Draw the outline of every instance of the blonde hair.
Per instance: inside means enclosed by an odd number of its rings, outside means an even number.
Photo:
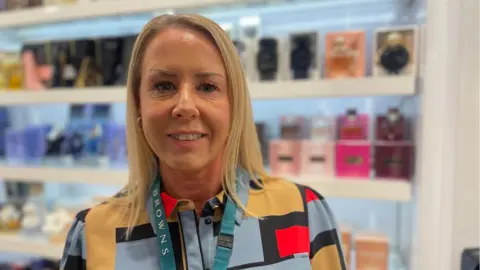
[[[154,153],[148,144],[142,130],[138,125],[139,109],[139,96],[141,76],[141,66],[145,51],[153,38],[162,30],[172,27],[183,27],[193,29],[202,33],[209,37],[216,46],[222,56],[227,75],[231,115],[231,124],[225,150],[222,168],[223,180],[222,184],[223,188],[240,208],[249,213],[245,205],[242,205],[236,192],[236,171],[238,166],[243,167],[257,185],[262,186],[256,178],[266,175],[264,170],[260,147],[254,122],[249,93],[241,62],[234,45],[224,30],[214,22],[199,15],[163,15],[153,19],[146,24],[138,36],[134,46],[129,67],[127,87],[127,111],[126,120],[127,146],[129,166],[129,180],[123,192],[124,196],[112,200],[117,203],[122,202],[128,204],[127,211],[129,234],[138,220],[141,213],[144,209],[152,182],[158,172]]]

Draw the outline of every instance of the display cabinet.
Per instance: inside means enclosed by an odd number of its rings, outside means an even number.
[[[425,1],[381,0],[323,0],[249,1],[239,0],[177,1],[79,0],[75,1],[47,1],[43,5],[0,10],[0,177],[4,179],[0,195],[0,263],[4,251],[57,260],[61,256],[62,242],[73,212],[95,204],[119,190],[128,178],[125,144],[125,77],[135,36],[149,19],[163,13],[200,13],[216,21],[227,31],[237,47],[246,74],[265,163],[270,172],[295,182],[310,186],[327,198],[339,222],[350,269],[369,269],[377,263],[376,269],[450,269],[456,262],[439,236],[451,229],[449,221],[453,212],[448,204],[453,198],[444,191],[453,185],[452,177],[456,172],[446,157],[453,152],[454,135],[448,126],[459,122],[458,115],[447,110],[449,97],[459,98],[451,89],[459,84],[461,63],[450,63],[461,54],[459,44],[453,44],[453,33],[469,23],[460,19],[461,1],[447,0],[448,6],[431,0],[427,9]],[[36,231],[24,230],[33,227],[34,221],[43,223]]]

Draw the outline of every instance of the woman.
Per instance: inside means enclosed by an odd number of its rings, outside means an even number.
[[[229,269],[345,269],[341,246],[331,212],[322,197],[311,189],[269,176],[264,171],[246,82],[236,50],[226,33],[215,23],[199,15],[164,15],[151,20],[141,32],[135,44],[129,69],[127,101],[127,132],[130,180],[124,191],[110,201],[79,213],[67,239],[62,265],[66,270],[87,269],[115,270],[150,269]]]

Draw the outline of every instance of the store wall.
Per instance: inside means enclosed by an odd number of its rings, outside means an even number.
[[[460,87],[452,91],[458,91],[457,109],[456,146],[454,161],[456,163],[453,196],[452,237],[452,269],[458,269],[462,250],[467,247],[480,247],[480,203],[479,198],[480,194],[479,177],[480,164],[479,155],[480,148],[479,141],[479,77],[480,73],[479,66],[479,1],[462,1],[462,26],[459,41],[462,45],[460,57]]]

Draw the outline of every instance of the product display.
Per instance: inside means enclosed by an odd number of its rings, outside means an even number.
[[[413,27],[401,27],[403,28],[382,29],[377,31],[375,35],[374,52],[374,57],[373,76],[398,75],[409,75],[416,74],[416,69],[417,61],[416,57],[417,49],[417,30]]]
[[[290,50],[290,78],[295,80],[300,79],[315,79],[319,78],[320,73],[319,69],[318,56],[318,40],[317,33],[305,33],[301,34],[294,34],[290,36],[290,44],[289,42]]]
[[[0,230],[3,231],[16,231],[20,229],[21,223],[21,213],[14,204],[7,204],[0,207]]]
[[[19,54],[10,52],[5,52],[0,54],[0,82],[2,89],[6,89],[15,90],[21,89],[23,87],[23,83],[24,73],[21,59]]]
[[[388,270],[389,254],[389,240],[383,235],[378,234],[362,233],[357,233],[354,238],[355,244],[356,269],[369,269],[384,270]]]
[[[325,52],[325,78],[364,77],[366,64],[365,58],[366,48],[365,44],[366,42],[366,36],[364,31],[353,31],[349,32],[326,33]]]
[[[274,38],[263,38],[258,41],[258,50],[256,59],[258,75],[260,81],[269,81],[274,80],[277,78],[279,67],[279,63],[278,40]]]
[[[401,113],[398,108],[390,108],[386,114],[384,115],[377,116],[376,129],[375,156],[375,172],[377,178],[389,178],[408,179],[411,177],[413,170],[413,142],[409,139],[411,136],[408,132],[408,123],[406,119]]]
[[[74,219],[74,213],[71,213],[64,208],[60,208],[56,210],[47,214],[45,218],[45,222],[42,228],[42,232],[46,235],[51,243],[58,244],[62,244],[64,243],[70,228]]]

